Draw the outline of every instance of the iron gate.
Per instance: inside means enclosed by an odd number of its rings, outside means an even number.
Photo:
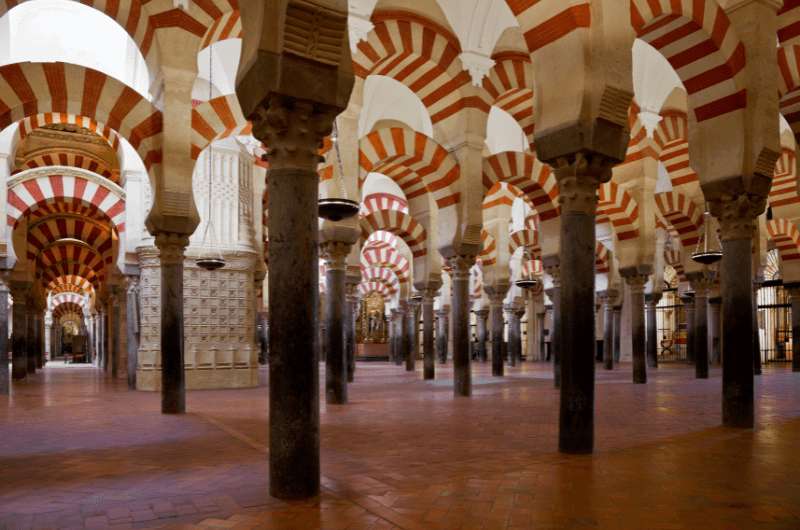
[[[758,312],[758,326],[762,363],[783,363],[790,362],[792,358],[792,345],[791,306],[788,293],[780,281],[768,281],[757,291]]]
[[[665,289],[656,309],[656,325],[658,341],[658,362],[687,362],[687,351],[686,347],[687,335],[686,315],[683,303],[678,296],[676,289]]]

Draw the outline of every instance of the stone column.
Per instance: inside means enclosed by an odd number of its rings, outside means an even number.
[[[711,212],[719,221],[723,252],[720,268],[723,324],[723,402],[722,406],[723,424],[729,427],[752,428],[754,424],[753,304],[752,273],[752,249],[755,217],[764,209],[764,199],[754,195],[742,194],[734,197],[724,192],[710,201]]]
[[[648,265],[639,265],[641,266],[620,269],[620,274],[625,280],[630,292],[631,314],[632,350],[633,366],[633,384],[643,384],[647,382],[647,369],[645,347],[644,297],[644,287],[653,268]]]
[[[786,286],[789,291],[791,306],[792,338],[792,372],[800,372],[800,283],[794,283]]]
[[[318,364],[319,345],[310,331],[318,329],[318,197],[319,179],[316,169],[320,159],[318,150],[324,137],[330,133],[336,108],[272,93],[255,112],[254,135],[269,147],[268,160],[271,166],[267,173],[270,249],[269,273],[268,277],[270,328],[269,448],[270,495],[285,499],[307,498],[318,494],[320,485],[320,444]]]
[[[410,344],[406,333],[407,325],[406,321],[407,317],[408,309],[407,301],[400,301],[400,307],[397,309],[395,327],[396,345],[396,350],[397,354],[395,358],[395,365],[400,366],[406,362],[406,358]]]
[[[693,295],[686,294],[680,297],[684,305],[686,317],[687,335],[686,345],[687,351],[687,361],[691,363],[695,363],[695,305]]]
[[[621,316],[622,304],[617,304],[613,306],[613,320],[614,338],[613,342],[614,360],[615,363],[619,363],[621,356]]]
[[[517,365],[521,358],[521,331],[520,318],[518,308],[511,304],[509,304],[504,307],[507,317],[508,325],[508,364],[513,367]]]
[[[326,269],[326,283],[327,289],[325,299],[325,323],[324,341],[326,345],[326,404],[346,404],[348,400],[347,393],[347,362],[345,344],[345,310],[346,294],[345,289],[346,259],[350,251],[351,244],[338,241],[327,241],[320,244],[320,254],[325,263]]]
[[[548,297],[552,300],[552,310],[551,351],[551,355],[553,363],[554,387],[560,389],[562,380],[561,359],[561,314],[562,312],[559,256],[549,256],[543,258],[543,265],[546,273],[551,277],[552,283],[552,287],[547,292]],[[594,351],[594,345],[588,352],[590,353]],[[592,334],[592,341],[594,341],[593,332]]]
[[[577,153],[570,157],[559,158],[554,167],[554,174],[560,190],[559,201],[561,209],[559,271],[565,279],[561,286],[559,305],[561,333],[557,332],[561,362],[561,389],[559,431],[559,450],[565,453],[590,453],[593,449],[594,419],[595,336],[594,332],[595,260],[595,225],[599,186],[611,178],[612,162],[599,155]]]
[[[603,329],[604,333],[603,338],[603,365],[606,370],[613,370],[614,365],[613,350],[613,306],[612,302],[617,296],[616,292],[612,290],[599,292],[599,298],[602,302],[603,314]]]
[[[482,363],[486,363],[487,359],[486,339],[487,333],[487,319],[489,312],[489,310],[485,308],[474,311],[476,318],[477,352],[476,352],[478,360]]]
[[[447,327],[448,325],[447,318],[449,311],[446,309],[440,309],[435,312],[437,317],[436,349],[438,359],[440,364],[446,364],[447,360]]]
[[[470,337],[469,338],[470,300],[469,286],[470,270],[475,262],[475,255],[457,255],[449,258],[448,262],[452,270],[451,278],[453,333],[454,396],[471,396],[471,361],[469,349]]]
[[[488,287],[486,289],[490,302],[491,336],[491,345],[492,375],[500,377],[504,376],[504,367],[502,351],[504,336],[503,301],[506,295],[508,287],[501,284],[500,286]]]
[[[711,297],[709,300],[710,313],[709,326],[709,334],[711,341],[711,363],[718,366],[721,362],[721,339],[720,337],[721,297]]]
[[[9,350],[8,336],[9,316],[8,306],[9,290],[5,283],[0,283],[0,395],[8,395],[10,391]]]
[[[106,308],[103,306],[98,315],[99,346],[100,346],[99,352],[98,367],[105,371],[108,366],[107,330],[107,321]]]
[[[418,353],[418,344],[417,337],[419,301],[413,299],[409,300],[406,318],[405,320],[406,324],[405,334],[406,334],[407,351],[405,359],[406,363],[406,371],[413,372],[416,368],[416,360]]]
[[[423,330],[423,378],[426,380],[431,380],[435,378],[435,362],[434,339],[434,310],[433,312],[434,299],[438,288],[430,288],[422,291],[422,308]]]
[[[185,249],[189,242],[189,238],[180,234],[160,233],[155,236],[155,244],[160,253],[161,287],[160,333],[162,376],[162,414],[185,414],[184,334],[183,301],[183,277]],[[271,378],[271,387],[275,380]]]
[[[345,321],[345,341],[347,365],[347,379],[348,383],[353,382],[356,368],[355,358],[356,346],[356,331],[355,333],[358,301],[358,280],[353,281],[346,277],[345,284],[346,298]]]
[[[29,295],[26,307],[27,311],[27,315],[26,322],[27,326],[26,339],[26,349],[27,353],[26,357],[27,363],[27,367],[26,367],[28,375],[36,374],[37,359],[36,350],[36,301]]]
[[[121,335],[123,331],[121,319],[119,287],[114,286],[109,299],[110,303],[110,322],[109,329],[110,333],[111,363],[111,374],[113,379],[118,378],[121,352]]]
[[[37,302],[34,307],[34,353],[36,369],[39,370],[44,367],[43,334],[43,309]]]
[[[701,379],[707,379],[709,374],[708,341],[708,320],[707,316],[708,292],[712,285],[713,279],[710,272],[703,271],[686,274],[695,293],[694,297],[695,305],[694,328],[694,342],[695,370],[696,378]]]
[[[757,316],[758,312],[758,301],[757,294],[763,280],[759,277],[753,280],[752,310],[753,326],[753,353],[754,375],[761,375],[762,371],[761,360],[760,335],[758,325],[758,320]]]
[[[645,309],[646,331],[646,352],[647,366],[651,368],[658,368],[658,337],[657,328],[656,309],[662,295],[661,291],[645,294]]]
[[[536,313],[537,331],[537,335],[536,339],[539,352],[539,361],[546,361],[546,353],[544,343],[545,315],[546,308],[542,304],[540,307],[545,311]]]
[[[126,314],[127,377],[128,388],[132,390],[136,390],[136,373],[138,358],[138,352],[140,331],[139,294],[139,280],[138,276],[127,276]]]

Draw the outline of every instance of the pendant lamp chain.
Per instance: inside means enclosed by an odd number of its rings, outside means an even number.
[[[331,137],[331,140],[334,146],[337,163],[338,175],[338,182],[339,190],[341,194],[341,198],[347,199],[347,192],[344,183],[344,175],[343,166],[338,139],[339,135],[338,130],[338,118],[335,118],[333,124],[333,129]]]

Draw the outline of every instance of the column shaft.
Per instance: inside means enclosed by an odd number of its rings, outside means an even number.
[[[415,303],[411,302],[408,308],[406,322],[406,330],[405,330],[408,349],[407,347],[406,364],[406,371],[415,372],[416,364],[416,359],[418,352],[418,344],[416,338],[416,330],[418,326],[417,320],[416,305]]]
[[[621,306],[614,306],[613,318],[614,334],[613,348],[614,354],[614,362],[619,363],[621,355]]]
[[[422,303],[423,333],[423,378],[426,380],[431,380],[435,378],[434,332],[433,328],[434,320],[433,307],[434,301],[434,297],[432,293],[424,293]]]
[[[449,261],[452,268],[452,283],[453,353],[454,377],[454,396],[471,396],[471,362],[469,348],[469,320],[470,316],[469,307],[469,271],[474,262],[474,256],[453,256]]]
[[[437,356],[440,364],[445,364],[447,357],[447,323],[446,310],[440,310],[436,312],[438,318],[437,321],[436,346]]]
[[[607,370],[613,370],[614,366],[613,347],[613,306],[608,296],[603,301],[604,320],[603,322],[604,326],[603,359],[604,368]]]
[[[800,286],[797,286],[790,289],[791,303],[792,342],[792,372],[800,372]]]
[[[27,326],[26,341],[26,349],[27,371],[28,375],[36,373],[36,365],[37,361],[36,350],[36,333],[35,304],[30,301],[27,307],[28,312],[26,322]]]
[[[126,300],[126,335],[127,357],[127,378],[128,388],[132,390],[136,390],[136,372],[138,361],[139,329],[138,298],[138,280],[129,277],[129,282]]]
[[[162,375],[162,414],[181,414],[186,412],[185,398],[184,343],[183,292],[184,250],[188,243],[188,237],[172,234],[163,233],[156,235],[155,242],[160,251],[161,289],[160,331]],[[105,348],[106,339],[105,334],[106,326],[103,325],[104,365],[107,364]]]
[[[760,287],[760,282],[754,282],[753,287],[752,303],[753,335],[753,352],[754,374],[757,375],[761,375],[762,371],[761,355],[760,338],[757,315],[758,313],[758,301],[757,294]]]
[[[487,359],[486,341],[487,335],[487,320],[488,310],[482,309],[475,312],[476,318],[476,328],[477,350],[476,352],[478,360],[482,363],[486,363]]]
[[[621,270],[620,273],[624,276],[630,292],[631,314],[632,351],[633,367],[633,384],[645,384],[647,380],[647,368],[645,347],[644,292],[644,285],[647,280],[647,275],[650,271],[649,267],[644,266],[635,268],[636,270],[630,272]]]
[[[492,295],[490,305],[491,333],[491,343],[492,375],[500,377],[504,376],[504,366],[502,354],[502,348],[504,329],[503,309],[502,302],[504,294]]]
[[[112,299],[110,319],[111,319],[110,327],[111,331],[110,341],[111,345],[111,372],[112,378],[117,379],[119,370],[122,326],[121,318],[120,301],[118,296],[114,296]]]
[[[341,267],[332,264],[332,258],[326,257],[327,264],[326,279],[327,290],[325,300],[325,313],[326,323],[324,335],[327,353],[326,360],[326,404],[347,404],[347,364],[345,347],[344,326],[345,275],[344,262],[345,254],[342,258]],[[323,245],[323,256],[327,250]]]
[[[696,341],[695,336],[696,332],[695,319],[695,304],[692,296],[688,296],[684,298],[684,304],[686,316],[686,320],[687,338],[686,342],[687,356],[687,361],[694,364],[696,358],[695,351]]]
[[[695,351],[695,370],[696,378],[705,379],[709,377],[708,341],[707,306],[708,301],[707,292],[703,289],[697,289],[695,296],[695,343],[694,347]]]
[[[658,368],[658,344],[657,321],[656,314],[658,301],[660,298],[660,292],[658,295],[650,294],[646,295],[645,306],[646,330],[646,350],[647,366],[651,368]]]
[[[8,289],[4,284],[0,284],[0,395],[8,395],[10,390],[10,381],[8,332],[9,318],[8,303],[9,293]]]

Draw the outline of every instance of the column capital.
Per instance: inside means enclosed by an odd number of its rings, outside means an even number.
[[[686,277],[695,293],[695,297],[707,297],[709,290],[714,286],[716,274],[712,271],[698,271],[686,273]]]
[[[611,178],[613,166],[618,162],[606,156],[589,152],[579,152],[571,155],[557,158],[553,163],[554,175],[559,187],[559,202],[562,213],[572,213],[595,214],[598,200],[597,191],[601,183],[608,182]]]
[[[458,254],[447,258],[448,265],[450,268],[450,273],[453,280],[468,278],[471,267],[476,263],[476,255],[463,254],[459,255]]]
[[[489,315],[489,310],[485,308],[480,309],[474,310],[474,312],[478,317],[485,318]]]
[[[352,244],[340,241],[326,241],[319,244],[320,252],[320,257],[325,261],[325,265],[328,269],[333,270],[346,271],[346,259],[349,254]]]
[[[321,160],[318,150],[324,137],[331,133],[333,120],[340,109],[303,99],[299,99],[273,92],[255,111],[251,117],[253,124],[253,135],[268,147],[267,159],[271,169],[299,168],[313,171]]]
[[[438,293],[440,287],[427,287],[421,290],[422,298],[422,304],[433,304],[434,300]]]
[[[189,243],[189,236],[177,233],[160,232],[155,235],[155,246],[159,249],[160,257],[160,261],[162,265],[173,265],[182,263],[184,259],[184,252]]]
[[[646,264],[631,267],[627,267],[619,269],[620,276],[624,278],[632,293],[637,294],[643,293],[644,287],[649,278],[650,274],[652,274],[652,266]]]
[[[603,305],[611,307],[619,294],[615,289],[608,289],[603,291],[599,291],[597,294],[598,299],[602,302]]]
[[[766,204],[766,198],[756,194],[741,193],[736,195],[725,193],[721,193],[709,199],[709,210],[720,223],[720,236],[723,241],[752,238],[755,227],[755,219],[764,211]]]

